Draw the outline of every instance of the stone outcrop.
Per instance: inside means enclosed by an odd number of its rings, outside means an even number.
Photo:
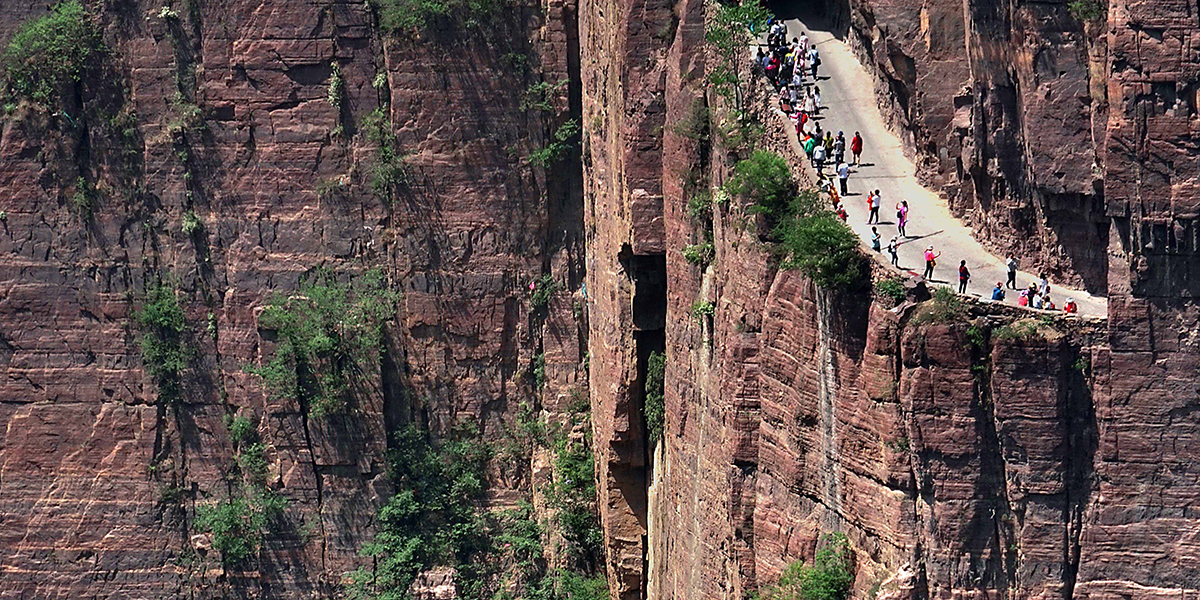
[[[590,387],[600,516],[604,532],[607,575],[613,598],[624,600],[643,597],[646,565],[648,448],[642,409],[646,362],[651,351],[661,350],[666,314],[667,280],[663,215],[664,176],[662,134],[666,126],[665,86],[668,71],[667,44],[676,34],[676,20],[669,2],[651,0],[583,2],[579,22],[582,72],[585,168],[584,208],[587,224]]]

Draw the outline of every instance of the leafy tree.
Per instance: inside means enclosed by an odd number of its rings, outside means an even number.
[[[455,565],[460,567],[460,573],[470,579],[472,564],[486,568],[486,562],[473,563],[476,554],[488,549],[487,524],[479,512],[484,490],[483,472],[490,454],[486,446],[474,438],[478,433],[468,429],[460,430],[450,439],[436,445],[419,427],[411,425],[398,433],[389,460],[391,476],[397,490],[379,512],[375,539],[362,548],[362,554],[376,558],[373,570],[361,570],[355,574],[354,592],[360,597],[381,599],[404,598],[408,588],[419,573],[436,565]]]
[[[577,142],[576,138],[580,133],[579,122],[573,118],[565,122],[556,129],[552,141],[544,147],[534,151],[530,156],[530,163],[545,168],[565,159]]]
[[[378,12],[380,28],[394,34],[411,34],[422,30],[440,21],[455,20],[463,22],[467,27],[476,28],[489,22],[505,4],[500,0],[372,0]]]
[[[9,98],[26,99],[47,106],[53,105],[64,86],[81,80],[93,69],[106,50],[100,30],[87,10],[76,0],[67,0],[54,6],[47,15],[29,21],[20,27],[9,43],[3,54],[2,61],[5,68],[4,88]]]
[[[257,552],[263,536],[270,528],[271,521],[279,516],[286,507],[286,501],[278,495],[263,489],[246,489],[246,497],[232,497],[223,502],[197,506],[195,527],[211,534],[213,547],[221,553],[222,563],[227,567],[235,566],[245,561]]]
[[[771,12],[754,0],[746,0],[740,4],[725,4],[714,1],[710,6],[715,7],[715,11],[710,11],[713,15],[706,27],[706,37],[718,60],[710,72],[709,81],[719,93],[733,101],[735,110],[743,111],[744,93],[739,68],[743,54],[754,38],[766,31],[767,23],[772,16]]]
[[[851,287],[860,282],[862,270],[858,236],[846,225],[830,212],[819,212],[806,216],[789,216],[776,229],[776,235],[785,254],[784,267],[798,269],[820,286],[831,289],[843,289]]]
[[[808,566],[801,561],[794,562],[784,571],[776,585],[772,586],[761,593],[761,600],[845,600],[848,596],[854,579],[853,570],[853,556],[845,536],[840,533],[831,533],[822,538],[822,547],[817,553],[812,564]]]
[[[1103,0],[1072,0],[1068,5],[1068,9],[1072,16],[1081,21],[1097,21],[1104,17],[1106,13],[1106,7]]]
[[[725,191],[732,196],[741,196],[754,203],[754,210],[765,213],[774,222],[781,220],[788,211],[794,207],[792,203],[797,196],[798,189],[787,161],[778,154],[763,150],[757,150],[748,158],[740,161],[734,165],[733,172],[725,185]]]
[[[318,270],[304,280],[297,291],[290,295],[275,295],[259,318],[259,326],[279,333],[279,343],[273,355],[262,365],[247,369],[259,376],[270,393],[280,398],[296,399],[307,405],[310,416],[316,417],[345,410],[347,395],[377,360],[382,342],[383,324],[394,316],[398,295],[390,290],[382,271],[372,270],[346,284],[339,283],[331,271]]]

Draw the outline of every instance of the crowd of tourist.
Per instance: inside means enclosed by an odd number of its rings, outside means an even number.
[[[776,91],[779,109],[792,120],[801,147],[817,175],[819,188],[830,195],[834,212],[844,223],[850,218],[843,202],[848,195],[851,174],[863,168],[864,139],[858,131],[847,141],[845,132],[822,128],[821,112],[825,109],[817,82],[821,59],[820,51],[804,32],[788,41],[788,28],[782,21],[773,20],[769,25],[766,47],[758,47],[752,66],[755,73],[766,78]],[[1058,310],[1050,295],[1050,285],[1043,273],[1037,282],[1020,291],[1016,304],[1042,310]],[[890,239],[886,247],[892,265],[899,268],[898,247],[910,239],[907,230],[911,216],[908,201],[902,199],[895,204],[897,234]],[[878,230],[880,208],[883,202],[881,191],[876,189],[867,193],[868,224],[873,224],[870,243],[873,251],[882,252],[881,235]],[[989,299],[998,302],[1005,301],[1007,288],[1016,290],[1017,259],[1010,253],[1006,261],[1008,281],[1004,286],[998,282]],[[929,245],[924,252],[925,267],[922,277],[932,282],[940,253]],[[958,293],[966,294],[971,275],[966,260],[960,260]],[[1072,298],[1067,298],[1060,310],[1074,314],[1079,309]],[[830,176],[826,176],[826,166],[833,168]]]

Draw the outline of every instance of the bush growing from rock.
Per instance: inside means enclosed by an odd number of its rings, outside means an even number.
[[[82,80],[96,65],[100,57],[106,52],[101,32],[90,13],[76,0],[69,0],[55,5],[49,13],[26,23],[13,35],[0,60],[5,67],[4,86],[6,95],[13,99],[25,99],[48,107],[55,103],[64,86]]]

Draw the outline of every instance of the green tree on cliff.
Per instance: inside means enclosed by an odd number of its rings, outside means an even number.
[[[398,295],[390,289],[382,271],[371,270],[342,284],[331,270],[318,270],[304,279],[296,292],[289,295],[279,294],[272,298],[259,318],[259,327],[278,333],[277,347],[263,365],[249,367],[248,371],[260,377],[269,393],[276,397],[297,400],[313,418],[346,410],[346,398],[364,381],[363,374],[371,372],[380,352],[384,323],[394,316]]]
[[[184,343],[188,330],[185,313],[176,296],[175,286],[165,282],[159,282],[146,288],[146,296],[142,307],[133,314],[141,332],[139,344],[144,370],[155,380],[160,400],[172,402],[179,400],[181,389],[180,377],[188,365],[190,354]]]
[[[822,538],[822,546],[814,558],[812,564],[806,564],[802,561],[793,562],[784,572],[777,583],[760,592],[759,600],[845,600],[848,596],[854,579],[853,568],[853,556],[845,535],[840,533],[829,533]]]
[[[773,14],[755,0],[747,0],[741,4],[723,4],[715,1],[709,4],[712,16],[706,28],[706,37],[718,60],[709,73],[709,83],[713,85],[717,92],[733,102],[735,110],[740,113],[743,109],[743,88],[740,67],[752,41],[758,36],[766,32],[767,24]]]
[[[10,101],[25,99],[47,106],[51,106],[64,86],[81,81],[90,70],[95,68],[98,59],[105,51],[102,34],[87,10],[77,0],[71,0],[55,5],[48,14],[25,23],[14,35],[3,53],[4,79],[4,91]]]

